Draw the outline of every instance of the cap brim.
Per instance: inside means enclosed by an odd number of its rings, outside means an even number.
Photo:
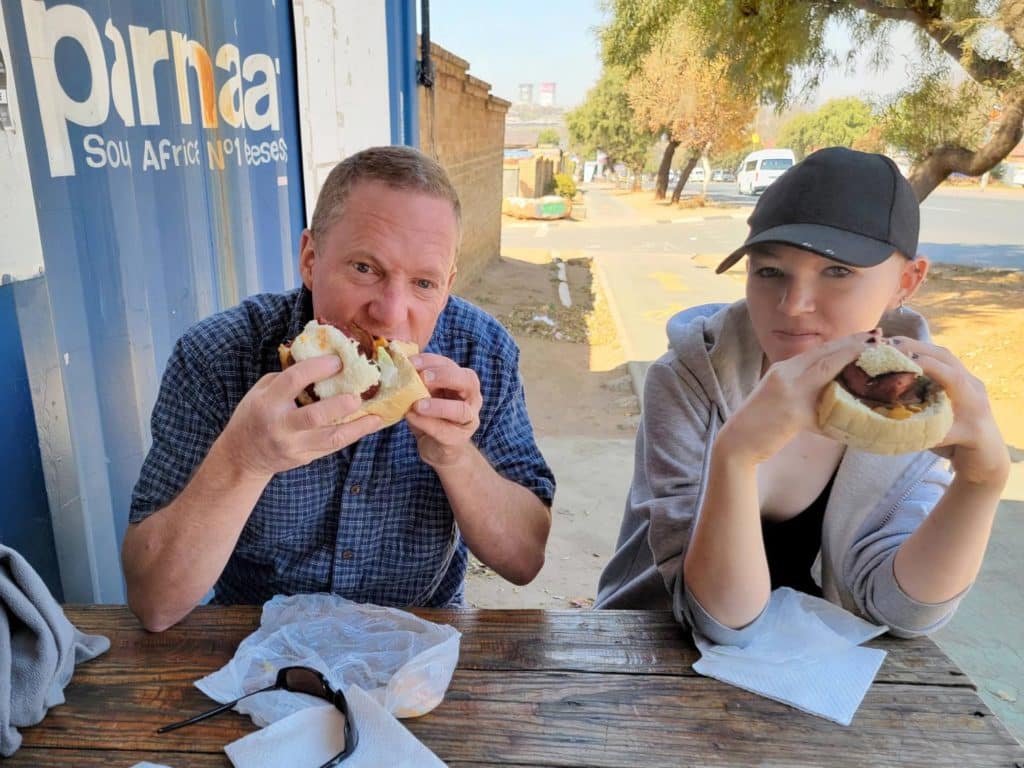
[[[857,267],[870,267],[881,263],[890,257],[897,249],[891,244],[848,231],[815,224],[799,223],[783,225],[766,230],[751,238],[722,261],[716,269],[717,275],[727,270],[758,244],[781,243],[816,253],[826,258]]]

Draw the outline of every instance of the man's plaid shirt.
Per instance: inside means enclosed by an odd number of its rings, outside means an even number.
[[[435,471],[419,459],[415,439],[404,420],[337,453],[274,476],[253,511],[215,588],[215,603],[261,603],[274,595],[329,591],[357,601],[400,606],[444,606],[461,604],[468,550],[455,525],[451,508]],[[152,417],[152,444],[133,494],[129,521],[135,523],[167,505],[180,493],[245,394],[266,373],[280,370],[277,345],[297,335],[312,316],[311,295],[302,288],[288,293],[257,295],[196,325],[177,342],[166,369]],[[466,301],[451,296],[425,351],[443,355],[479,374],[483,401],[475,443],[499,474],[533,491],[545,504],[552,504],[554,477],[537,448],[526,410],[515,341],[496,320]]]

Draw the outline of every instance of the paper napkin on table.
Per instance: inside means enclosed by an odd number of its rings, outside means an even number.
[[[861,643],[885,633],[887,628],[869,623],[822,599],[784,588],[772,592],[760,634],[746,647],[716,645],[695,631],[694,639],[702,656],[693,666],[696,672],[848,726],[886,656],[885,651],[859,647]]]
[[[343,716],[334,706],[317,706],[302,709],[227,745],[225,751],[235,768],[316,768],[343,751]],[[350,713],[358,732],[358,745],[352,755],[343,762],[344,768],[375,768],[379,766],[398,768],[446,768],[443,763],[393,716],[358,686],[353,685],[344,690]]]

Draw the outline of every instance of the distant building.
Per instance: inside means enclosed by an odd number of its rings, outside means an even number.
[[[539,84],[539,91],[538,104],[541,106],[554,106],[555,102],[556,82],[543,82]]]
[[[533,104],[533,83],[523,83],[518,85],[518,102],[526,104]]]

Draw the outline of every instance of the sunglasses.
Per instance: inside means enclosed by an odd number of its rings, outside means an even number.
[[[350,756],[358,745],[358,733],[343,693],[332,688],[322,674],[314,669],[300,666],[284,667],[279,671],[275,682],[271,685],[243,696],[185,720],[161,727],[156,733],[166,733],[204,720],[230,709],[241,700],[260,693],[276,690],[283,690],[315,696],[331,703],[340,711],[344,718],[344,750],[319,768],[329,768],[338,764]]]

